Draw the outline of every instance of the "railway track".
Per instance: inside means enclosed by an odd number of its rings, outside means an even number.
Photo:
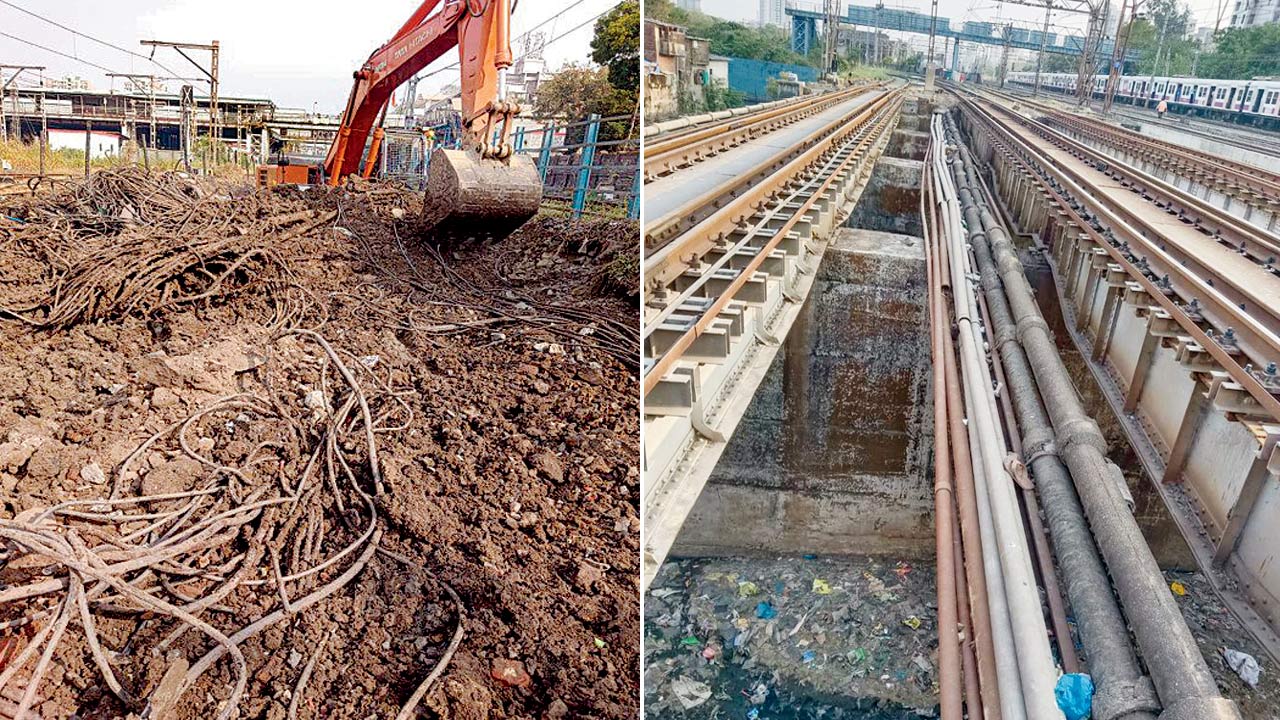
[[[645,404],[644,466],[647,480],[644,503],[647,532],[642,585],[652,578],[778,350],[814,284],[816,270],[838,225],[850,214],[897,122],[906,89],[883,90],[851,112],[808,133],[783,163],[770,154],[750,169],[758,181],[742,189],[736,183],[709,194],[698,221],[680,231],[645,258],[644,318],[642,332],[642,381]]]
[[[878,84],[854,88],[827,100],[820,108],[811,106],[800,110],[805,115],[776,126],[777,118],[764,121],[774,126],[769,132],[755,135],[750,142],[769,147],[769,157],[763,161],[748,153],[739,152],[738,146],[749,140],[720,139],[714,138],[692,141],[679,152],[691,152],[699,146],[708,150],[697,155],[698,161],[684,164],[676,171],[655,176],[646,186],[645,229],[645,253],[650,255],[660,251],[674,239],[689,230],[735,197],[745,193],[801,154],[813,144],[842,127],[850,114],[885,94],[885,88]],[[656,149],[651,145],[646,147],[646,167]],[[710,146],[733,142],[711,153]]]
[[[766,108],[758,112],[699,125],[671,133],[662,134],[646,141],[643,156],[645,183],[665,175],[803,119],[848,99],[882,86],[875,84],[858,86],[816,96],[785,105]]]
[[[1197,198],[1111,158],[1044,125],[997,106],[982,108],[967,100],[970,111],[1011,138],[1050,175],[1050,185],[1067,190],[1090,227],[1105,228],[1103,251],[1133,266],[1134,272],[1149,280],[1162,297],[1180,298],[1189,318],[1196,317],[1216,328],[1216,334],[1197,339],[1272,416],[1280,418],[1280,403],[1272,393],[1280,390],[1273,363],[1280,361],[1280,281],[1275,264],[1280,256],[1280,238],[1258,229]]]
[[[1068,132],[1077,138],[1110,148],[1130,158],[1162,169],[1172,177],[1184,178],[1250,206],[1265,210],[1273,216],[1280,210],[1280,173],[1206,152],[1185,147],[1175,143],[1157,139],[1092,118],[1064,111],[1047,104],[1016,95],[987,90],[992,95],[1020,103],[1044,113],[1050,126]]]

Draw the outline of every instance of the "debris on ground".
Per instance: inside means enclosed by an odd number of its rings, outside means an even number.
[[[634,718],[638,711],[638,487],[635,300],[626,274],[608,267],[639,250],[636,223],[535,218],[499,244],[460,241],[441,247],[415,225],[422,196],[390,186],[283,188],[268,192],[125,168],[95,173],[89,182],[35,197],[5,197],[0,212],[19,221],[0,225],[0,505],[0,569],[0,703],[31,707],[37,717],[307,718],[446,717],[459,719],[569,717]]]
[[[936,716],[936,634],[932,567],[922,564],[913,572],[900,572],[904,566],[878,559],[708,558],[666,562],[655,579],[645,602],[645,669],[646,717],[731,717],[788,718],[815,717],[886,720]],[[706,687],[706,698],[690,705],[688,688]]]
[[[1166,570],[1166,580],[1184,586],[1185,594],[1176,596],[1176,601],[1223,695],[1236,703],[1246,720],[1279,720],[1276,709],[1280,707],[1280,679],[1271,658],[1233,614],[1218,598],[1210,582],[1198,571]],[[1252,658],[1259,672],[1256,682],[1251,684],[1232,665],[1231,658]],[[1240,666],[1246,668],[1246,674],[1253,676],[1245,661]]]

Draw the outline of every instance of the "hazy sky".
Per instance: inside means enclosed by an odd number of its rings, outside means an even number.
[[[422,0],[111,0],[0,0],[0,31],[76,57],[71,60],[0,35],[0,64],[47,65],[47,76],[80,75],[100,89],[111,87],[104,71],[77,60],[86,60],[119,73],[167,74],[150,62],[92,42],[21,12],[16,6],[145,56],[151,51],[138,45],[141,38],[203,43],[218,39],[221,47],[221,93],[226,96],[268,97],[281,106],[337,112],[345,102],[352,83],[351,73],[400,27]],[[608,10],[619,0],[521,0],[514,15],[514,35],[554,18],[540,29],[549,40]],[[593,22],[548,45],[545,55],[551,68],[567,62],[588,60]],[[155,59],[175,72],[194,78],[200,73],[172,49],[158,49]],[[426,87],[438,87],[457,80],[456,71],[444,71],[427,80]],[[430,66],[437,69],[457,60],[455,51]],[[207,63],[208,53],[191,53],[196,60]],[[196,86],[201,95],[207,90],[207,84]],[[517,57],[522,49],[513,43]]]

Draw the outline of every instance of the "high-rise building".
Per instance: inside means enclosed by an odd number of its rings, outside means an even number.
[[[1251,27],[1280,21],[1280,0],[1238,0],[1230,22],[1230,27]]]
[[[759,22],[761,26],[768,26],[785,27],[784,4],[785,0],[759,0]]]

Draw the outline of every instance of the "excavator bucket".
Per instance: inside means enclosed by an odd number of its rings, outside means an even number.
[[[461,236],[499,238],[508,234],[535,214],[541,202],[543,182],[531,157],[516,154],[505,160],[487,159],[470,150],[435,149],[430,159],[424,211],[424,220],[428,228]]]

